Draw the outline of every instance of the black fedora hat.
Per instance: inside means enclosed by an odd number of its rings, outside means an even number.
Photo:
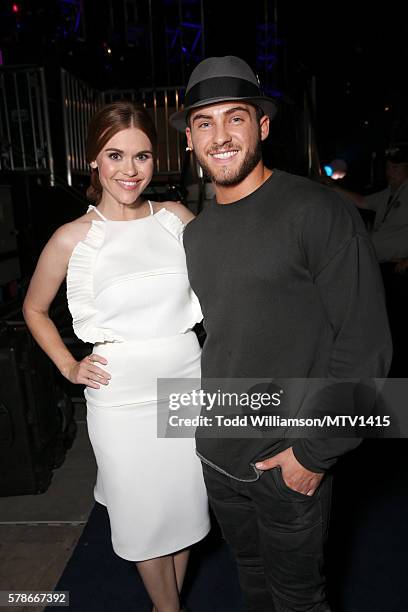
[[[184,131],[187,125],[187,117],[190,111],[197,108],[225,101],[235,101],[240,100],[257,105],[272,119],[277,111],[276,101],[263,95],[259,82],[255,74],[246,62],[240,58],[233,56],[224,57],[211,57],[204,60],[197,65],[193,71],[188,82],[185,95],[183,110],[172,114],[169,119],[171,126],[180,131]]]

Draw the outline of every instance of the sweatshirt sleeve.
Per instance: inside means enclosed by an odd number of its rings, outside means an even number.
[[[354,408],[336,397],[339,379],[355,379],[367,381],[375,377],[386,377],[391,363],[392,348],[385,303],[384,291],[382,281],[373,247],[357,212],[349,208],[341,197],[328,196],[327,200],[307,211],[303,221],[302,247],[306,263],[327,315],[333,334],[333,343],[327,371],[328,382],[334,378],[330,396],[330,384],[326,385],[323,404],[318,405],[319,395],[315,396],[316,412],[330,411],[332,405],[334,413],[347,414]],[[323,472],[334,464],[338,457],[357,446],[361,440],[354,438],[299,438],[293,445],[294,453],[299,462],[312,471]],[[338,410],[339,400],[342,404]]]

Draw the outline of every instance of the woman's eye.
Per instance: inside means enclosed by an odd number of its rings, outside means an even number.
[[[149,159],[149,156],[146,154],[141,154],[136,156],[136,159],[140,161],[145,161]]]
[[[110,153],[109,156],[109,158],[113,160],[117,160],[121,158],[120,157],[118,153]]]

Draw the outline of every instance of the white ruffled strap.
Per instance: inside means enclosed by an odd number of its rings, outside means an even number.
[[[85,239],[77,244],[73,251],[68,265],[67,276],[67,294],[68,306],[73,319],[73,328],[78,338],[89,343],[123,341],[123,339],[109,330],[96,327],[95,320],[97,313],[95,306],[93,286],[93,274],[96,258],[105,238],[106,225],[104,221],[92,221],[90,229]]]
[[[155,217],[164,228],[168,231],[183,245],[183,234],[186,226],[176,214],[175,214],[164,207],[155,214]],[[203,320],[203,316],[198,298],[190,287],[189,291],[194,320],[198,323]]]
[[[171,211],[164,207],[158,211],[155,215],[156,220],[167,230],[182,244],[182,239],[185,225],[178,216]]]
[[[91,211],[94,211],[103,221],[107,221],[108,220],[95,206],[91,205],[89,205],[87,211],[87,213]]]

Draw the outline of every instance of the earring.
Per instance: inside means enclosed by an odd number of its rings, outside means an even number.
[[[96,169],[97,167],[97,166],[96,162],[92,162],[91,161],[90,166],[92,169]]]
[[[193,149],[191,147],[187,146],[185,149],[186,152],[191,152]]]

